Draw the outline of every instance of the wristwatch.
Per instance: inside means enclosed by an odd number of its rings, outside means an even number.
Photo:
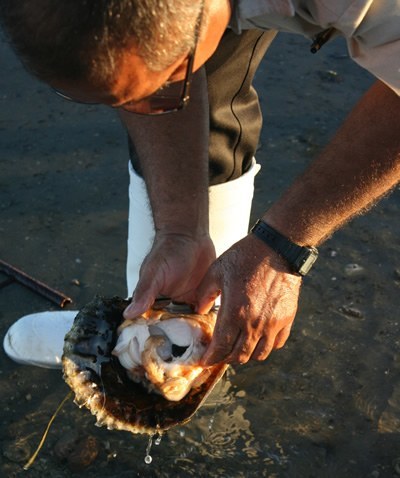
[[[282,257],[286,260],[293,272],[303,276],[307,274],[318,257],[318,250],[312,246],[301,246],[294,243],[267,224],[263,220],[258,220],[251,230],[251,232],[264,242]]]

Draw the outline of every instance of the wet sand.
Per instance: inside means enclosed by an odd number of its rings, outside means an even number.
[[[186,426],[169,432],[158,447],[153,445],[151,466],[144,463],[147,438],[96,428],[92,416],[69,401],[55,421],[43,449],[32,468],[24,472],[21,467],[37,445],[51,415],[68,391],[60,372],[16,365],[0,351],[1,442],[0,475],[6,477],[134,477],[200,476],[227,477],[324,477],[381,478],[400,476],[399,426],[400,422],[399,328],[400,284],[400,192],[399,187],[367,214],[354,220],[323,245],[317,265],[304,282],[300,306],[291,337],[283,350],[273,353],[266,362],[232,368],[196,417]],[[44,85],[27,75],[3,41],[0,45],[1,74],[0,79],[0,258],[73,297],[72,308],[80,308],[96,294],[124,296],[127,216],[127,156],[125,135],[114,113],[108,109],[78,105],[61,101]],[[257,84],[266,119],[257,157],[263,168],[256,180],[256,196],[252,215],[254,221],[327,142],[347,112],[372,82],[371,77],[348,59],[341,40],[325,46],[317,55],[308,54],[308,40],[282,34],[275,42],[257,75]],[[17,283],[0,289],[0,337],[19,316],[57,307]],[[61,457],[62,437],[82,436],[90,452],[99,452],[89,467],[72,468]]]

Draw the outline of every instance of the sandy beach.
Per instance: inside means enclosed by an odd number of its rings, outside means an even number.
[[[94,427],[94,417],[69,400],[54,422],[43,449],[29,471],[21,468],[35,449],[52,414],[69,391],[60,372],[15,364],[0,350],[1,431],[0,476],[9,477],[45,478],[84,477],[164,477],[373,478],[392,478],[400,476],[400,369],[399,357],[400,263],[400,188],[396,189],[365,215],[356,218],[321,246],[319,263],[305,279],[297,319],[286,348],[273,353],[266,362],[233,367],[192,421],[186,426],[170,431],[151,452],[153,460],[149,466],[143,462],[148,438]],[[104,107],[84,106],[62,101],[46,86],[28,75],[2,39],[0,43],[0,252],[0,258],[73,298],[69,309],[79,309],[97,294],[126,296],[125,267],[127,218],[127,140],[115,112]],[[279,35],[258,72],[257,85],[265,118],[257,159],[263,168],[256,179],[256,192],[251,221],[256,219],[325,145],[354,103],[374,80],[349,59],[341,39],[326,45],[316,56],[309,53],[309,41],[297,36]],[[0,334],[2,338],[11,324],[23,315],[44,310],[57,310],[57,306],[16,282],[0,288]],[[68,463],[68,443],[78,443],[92,458],[88,466]]]

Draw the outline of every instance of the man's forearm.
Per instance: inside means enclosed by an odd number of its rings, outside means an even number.
[[[120,115],[136,148],[150,198],[156,230],[171,233],[194,235],[208,233],[208,105],[205,73],[201,70],[194,76],[189,104],[183,111],[159,116],[140,116],[121,111]]]
[[[377,82],[366,94],[356,106],[331,142],[321,154],[272,207],[264,214],[263,219],[295,242],[304,245],[317,245],[344,223],[356,214],[369,207],[394,186],[400,179],[400,98],[381,82]]]

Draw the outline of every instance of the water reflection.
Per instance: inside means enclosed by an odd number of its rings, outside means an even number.
[[[283,465],[286,460],[283,449],[275,444],[262,443],[256,436],[252,423],[248,415],[247,406],[253,406],[252,400],[248,401],[246,392],[235,385],[235,370],[230,369],[224,381],[219,384],[206,403],[187,426],[168,432],[168,452],[174,455],[174,465],[178,467],[183,476],[207,476],[207,467],[212,466],[214,476],[270,476],[264,468],[267,464],[276,464]],[[265,419],[262,409],[259,409],[259,426]]]

